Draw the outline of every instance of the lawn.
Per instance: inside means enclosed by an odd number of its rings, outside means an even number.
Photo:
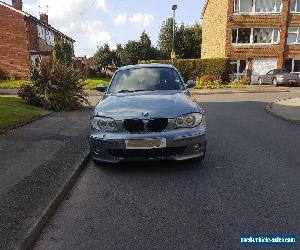
[[[42,112],[43,110],[41,108],[32,106],[27,104],[21,99],[17,97],[12,97],[0,96],[0,133],[8,129],[16,127],[26,123],[29,122],[34,119],[42,116]]]
[[[96,86],[102,85],[100,86],[108,86],[109,82],[110,82],[110,78],[88,78],[87,80],[86,78],[87,85],[84,86],[85,89],[89,90],[93,90],[97,87]]]
[[[86,79],[87,85],[84,86],[84,88],[88,90],[92,90],[94,89],[99,85],[106,86],[109,84],[110,80],[110,78],[88,78]],[[16,89],[20,88],[22,84],[26,83],[30,83],[30,80],[0,80],[0,89]]]
[[[15,89],[20,88],[22,84],[26,83],[30,83],[30,80],[0,80],[0,89]]]

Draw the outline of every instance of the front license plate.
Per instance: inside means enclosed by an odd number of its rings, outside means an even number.
[[[161,138],[163,139],[142,139],[130,140],[126,140],[126,149],[149,149],[162,148],[166,148],[166,138]]]

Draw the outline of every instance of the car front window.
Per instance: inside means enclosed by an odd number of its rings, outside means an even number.
[[[133,69],[121,70],[117,72],[113,79],[110,87],[107,93],[114,93],[112,94],[131,92],[146,91],[169,90],[183,90],[184,86],[182,81],[179,75],[176,70],[168,68],[162,68],[155,67],[151,68],[137,68]]]

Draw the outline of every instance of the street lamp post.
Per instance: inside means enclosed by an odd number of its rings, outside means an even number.
[[[172,50],[171,57],[172,61],[176,58],[175,47],[175,16],[176,18],[175,13],[176,11],[178,6],[177,5],[173,5],[172,7],[173,13],[173,35],[172,46]]]

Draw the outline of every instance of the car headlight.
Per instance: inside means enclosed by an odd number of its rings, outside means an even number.
[[[200,113],[190,113],[192,114],[187,114],[176,118],[175,123],[176,128],[190,128],[198,126],[202,121],[203,119],[203,115]]]
[[[117,125],[115,120],[111,118],[105,117],[93,117],[91,121],[91,123],[92,127],[96,129],[96,130],[108,132],[116,131],[117,129]]]

